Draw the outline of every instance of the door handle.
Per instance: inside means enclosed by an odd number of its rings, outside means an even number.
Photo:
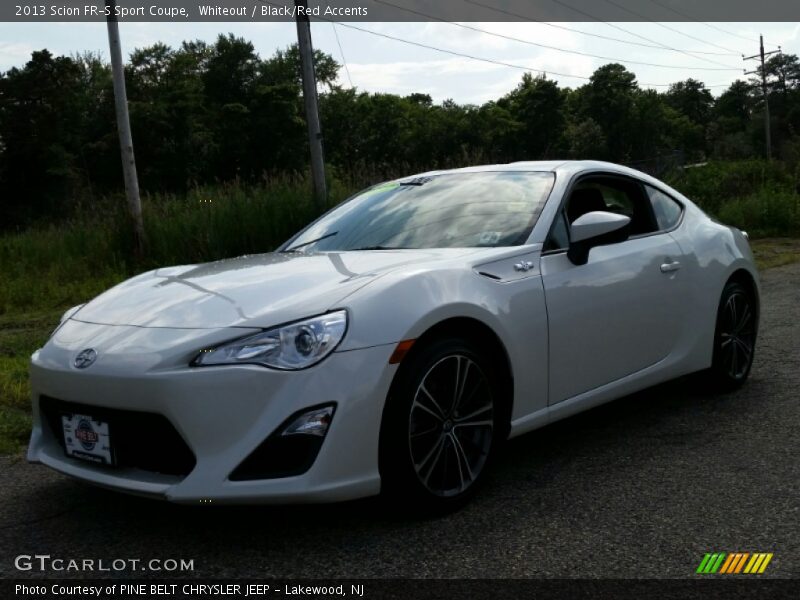
[[[662,273],[667,273],[676,271],[681,268],[680,262],[676,261],[671,262],[660,264],[660,269]]]

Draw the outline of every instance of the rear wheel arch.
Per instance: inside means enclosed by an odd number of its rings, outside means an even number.
[[[758,319],[760,315],[760,301],[757,284],[756,284],[754,276],[747,270],[743,268],[739,268],[730,275],[722,289],[729,283],[734,282],[741,284],[749,293],[755,307],[756,317]]]
[[[758,329],[758,289],[753,275],[745,269],[738,269],[731,274],[721,290],[715,322],[714,336],[712,346],[712,362],[709,368],[701,372],[701,380],[709,391],[722,393],[731,391],[741,386],[748,378],[753,362]],[[752,311],[752,315],[747,312],[748,304]],[[737,297],[744,299],[737,301]]]

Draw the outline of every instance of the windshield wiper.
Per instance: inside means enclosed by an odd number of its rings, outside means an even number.
[[[338,230],[334,232],[330,233],[310,241],[295,245],[291,247],[281,251],[282,252],[291,252],[299,248],[301,248],[321,241],[334,236],[338,234]]]
[[[399,182],[399,186],[421,186],[429,182],[434,178],[430,177],[418,177],[413,179]]]

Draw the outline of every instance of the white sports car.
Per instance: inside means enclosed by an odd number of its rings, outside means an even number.
[[[417,506],[441,510],[457,506],[474,492],[503,441],[610,400],[697,370],[718,387],[730,389],[746,380],[753,360],[759,312],[759,280],[745,233],[713,221],[686,197],[654,178],[627,168],[600,162],[525,162],[427,173],[370,187],[324,215],[272,253],[197,265],[156,269],[133,278],[65,314],[49,341],[31,357],[34,426],[27,459],[93,484],[182,503],[339,501],[383,493]]]

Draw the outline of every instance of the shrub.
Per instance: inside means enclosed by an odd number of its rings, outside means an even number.
[[[677,190],[698,204],[709,213],[719,216],[723,205],[734,200],[750,196],[766,188],[791,193],[795,191],[795,178],[780,161],[751,160],[724,162],[710,162],[702,166],[686,168],[672,175],[669,181]]]

